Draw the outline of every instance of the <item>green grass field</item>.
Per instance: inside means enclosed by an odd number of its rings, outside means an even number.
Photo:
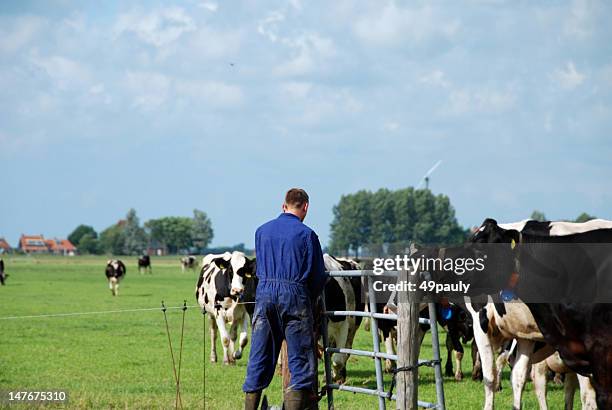
[[[58,317],[0,320],[0,390],[33,390],[66,389],[70,396],[68,408],[151,408],[168,409],[174,407],[175,388],[165,326],[161,310]],[[138,275],[135,257],[124,257],[128,270],[117,297],[111,297],[104,274],[105,257],[5,257],[6,271],[11,275],[6,286],[0,288],[0,317],[78,312],[87,312],[159,307],[162,299],[170,306],[179,306],[186,298],[188,305],[195,305],[194,292],[196,273],[181,273],[177,257],[153,258],[153,275]],[[181,383],[183,408],[204,408],[204,400],[208,409],[241,409],[243,397],[241,386],[245,376],[246,356],[232,367],[208,363],[210,339],[206,328],[206,352],[203,352],[203,321],[199,309],[191,308],[186,311]],[[483,391],[481,383],[470,381],[471,365],[465,360],[464,372],[467,378],[461,382],[445,378],[447,409],[477,409],[482,407]],[[348,384],[365,387],[375,387],[374,368],[372,359],[351,357],[348,364]],[[335,392],[336,409],[377,409],[377,398],[343,392]],[[420,373],[420,399],[431,400],[435,398],[432,369],[423,369]],[[167,312],[174,346],[178,350],[182,314],[178,309]],[[511,408],[511,391],[507,371],[504,376],[503,391],[496,396],[496,408]],[[563,408],[563,390],[549,383],[549,409]],[[281,404],[280,378],[276,377],[266,393],[272,404]],[[359,329],[354,347],[371,351],[371,334]],[[523,402],[525,409],[538,409],[531,383],[527,384]],[[420,357],[431,357],[431,344],[428,336]],[[206,389],[203,397],[203,353],[206,359]],[[222,352],[219,342],[218,352],[220,358]],[[323,367],[320,362],[320,380]],[[9,408],[27,408],[13,405]],[[386,389],[390,379],[386,376]],[[575,400],[578,409],[578,393]]]

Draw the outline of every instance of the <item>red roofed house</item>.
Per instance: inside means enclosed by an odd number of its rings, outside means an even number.
[[[19,241],[19,249],[26,253],[47,253],[49,250],[42,235],[24,235],[22,234]]]
[[[74,256],[76,251],[76,247],[67,239],[58,239],[56,238],[54,239],[45,240],[49,251],[54,254],[62,255],[67,256]]]
[[[0,237],[0,254],[5,253],[7,253],[11,251],[11,248],[7,241],[3,238]]]
[[[76,248],[68,239],[53,239],[45,240],[43,235],[23,235],[22,233],[19,243],[19,249],[26,253],[50,253],[67,256],[73,256],[76,252]]]

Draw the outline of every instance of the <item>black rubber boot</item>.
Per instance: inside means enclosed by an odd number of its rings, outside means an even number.
[[[289,389],[285,394],[284,399],[284,404],[283,406],[284,410],[307,410],[311,408],[310,396],[310,392],[306,390],[298,390],[294,391]]]
[[[258,391],[254,392],[247,392],[245,396],[245,405],[244,409],[247,410],[257,410],[258,408],[262,393],[261,391]]]

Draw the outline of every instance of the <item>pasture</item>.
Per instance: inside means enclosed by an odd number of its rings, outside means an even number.
[[[70,397],[68,405],[55,407],[77,409],[104,408],[141,408],[168,409],[174,407],[175,388],[165,326],[161,310],[57,317],[0,320],[0,390],[21,390],[66,389]],[[6,286],[0,288],[0,317],[78,312],[94,312],[159,307],[162,299],[169,306],[180,306],[185,298],[188,305],[195,305],[194,290],[197,272],[181,272],[178,257],[152,257],[153,275],[139,274],[136,267],[136,257],[120,257],[127,265],[127,276],[121,284],[118,297],[112,297],[104,275],[104,268],[107,257],[38,257],[4,256],[7,272],[11,275]],[[203,320],[199,308],[189,308],[186,313],[181,376],[182,407],[192,409],[215,409],[240,409],[243,405],[242,383],[244,379],[249,345],[245,357],[232,367],[209,363],[210,344],[207,318],[205,335],[207,351],[203,352]],[[468,348],[464,365],[465,381],[444,378],[447,409],[477,409],[482,407],[483,391],[481,382],[472,382]],[[351,357],[347,365],[348,373],[347,384],[375,388],[374,367],[371,359]],[[335,391],[336,409],[377,409],[377,398]],[[420,371],[420,398],[431,402],[435,398],[433,370],[425,368]],[[182,314],[181,310],[169,310],[168,318],[176,354],[178,350]],[[512,408],[511,389],[507,369],[504,373],[503,390],[496,397],[496,408]],[[563,388],[549,383],[549,408],[563,408]],[[280,378],[276,377],[266,393],[272,404],[281,404]],[[371,350],[371,334],[359,329],[353,348]],[[525,409],[538,409],[532,384],[528,382],[523,399]],[[429,335],[422,349],[421,358],[432,357]],[[206,370],[206,390],[203,398],[203,362]],[[323,362],[319,363],[319,374],[322,381]],[[579,408],[579,393],[575,396],[575,407]],[[221,347],[218,341],[218,354],[221,359]],[[326,408],[326,402],[321,402],[320,409]],[[446,351],[442,348],[442,357],[446,359]],[[446,334],[441,331],[441,344]]]

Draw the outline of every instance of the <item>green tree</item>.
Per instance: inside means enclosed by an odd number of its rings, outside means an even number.
[[[536,210],[534,210],[531,215],[530,218],[530,219],[543,222],[547,220],[545,215],[543,212]]]
[[[95,239],[97,239],[97,233],[93,227],[87,225],[81,224],[76,228],[69,234],[67,239],[74,245],[78,247],[82,237],[88,234]]]
[[[132,208],[127,213],[123,231],[123,253],[127,255],[134,255],[142,253],[147,248],[147,237],[144,229],[140,225],[139,219],[136,214],[136,211]]]
[[[200,249],[203,249],[207,247],[212,240],[214,233],[212,228],[212,224],[206,213],[198,209],[194,209],[193,213],[192,230],[192,245]]]
[[[363,190],[351,195],[342,196],[339,203],[333,208],[334,220],[331,225],[332,233],[332,243],[330,247],[336,251],[349,251],[351,248],[357,256],[361,246],[369,243],[371,231],[371,217],[370,213],[371,209],[371,193],[367,191]]]
[[[582,212],[575,220],[575,222],[581,223],[589,221],[598,218],[595,216],[589,215],[588,213]]]
[[[107,228],[101,232],[99,240],[100,244],[100,247],[103,252],[118,255],[122,253],[124,248],[125,239],[124,230],[124,226],[125,221],[120,221],[120,222]]]
[[[150,239],[158,242],[167,248],[169,253],[176,253],[180,250],[188,249],[192,244],[193,222],[192,218],[182,217],[164,217],[162,218],[150,220],[145,223],[145,228],[149,231]]]
[[[101,250],[100,245],[98,240],[95,236],[90,233],[87,233],[81,237],[77,247],[80,252],[87,254],[99,254]]]
[[[364,244],[376,251],[384,244],[390,244],[395,242],[399,244],[414,240],[421,243],[438,244],[457,244],[463,242],[467,236],[467,231],[458,224],[449,198],[442,194],[435,196],[428,189],[418,190],[407,188],[395,191],[381,189],[376,192],[364,191],[342,196],[338,204],[333,208],[334,218],[331,225],[331,236],[330,251],[335,252],[352,249],[356,254]],[[401,245],[399,249],[405,249]]]

